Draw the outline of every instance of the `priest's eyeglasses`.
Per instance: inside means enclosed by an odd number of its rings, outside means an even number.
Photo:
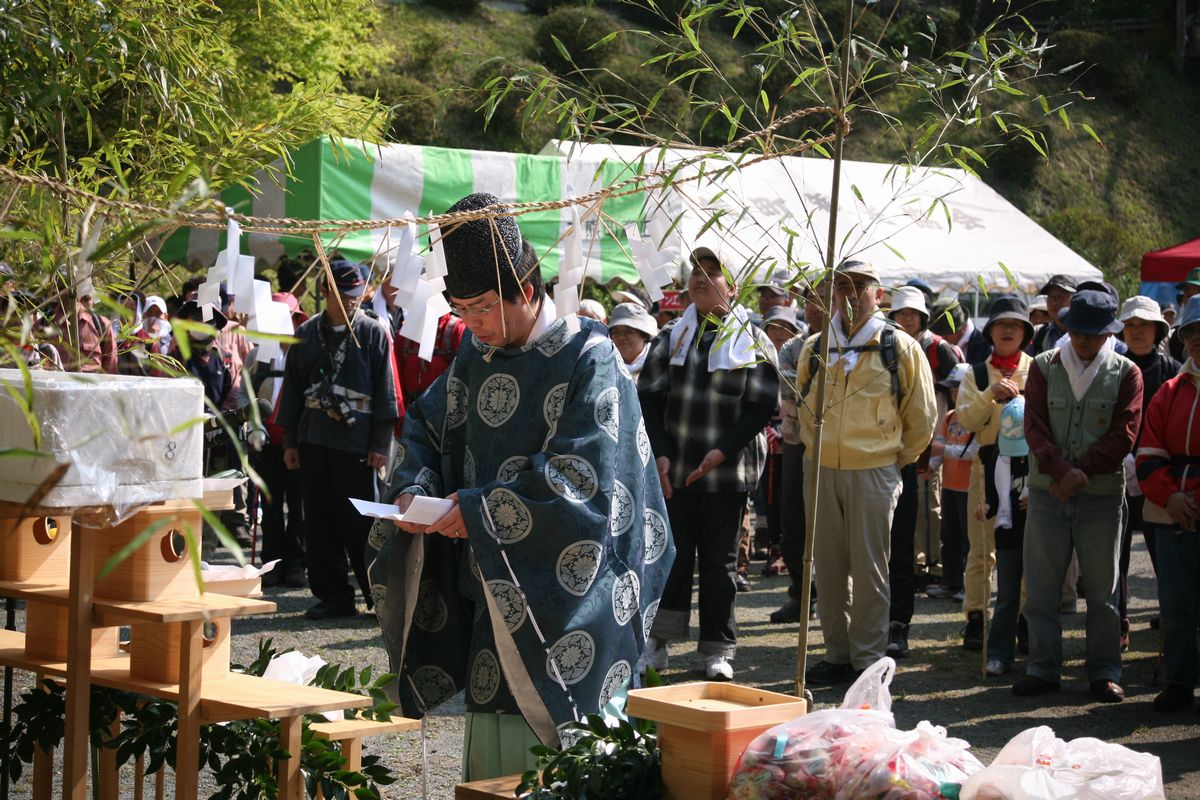
[[[502,302],[502,298],[498,298],[497,300],[489,304],[481,306],[468,307],[451,304],[451,309],[455,314],[461,318],[476,317],[476,318],[484,316],[492,311]]]

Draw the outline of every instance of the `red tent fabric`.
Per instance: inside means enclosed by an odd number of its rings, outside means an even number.
[[[1200,238],[1192,241],[1176,245],[1162,250],[1144,253],[1141,263],[1141,280],[1145,282],[1178,282],[1184,280],[1190,270],[1200,267]]]

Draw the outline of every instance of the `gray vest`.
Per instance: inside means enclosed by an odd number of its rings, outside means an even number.
[[[1048,416],[1053,436],[1064,458],[1076,464],[1110,428],[1121,384],[1133,364],[1129,360],[1110,350],[1096,357],[1104,359],[1095,378],[1082,399],[1076,400],[1071,388],[1069,376],[1055,349],[1036,356],[1034,366],[1046,378],[1046,397]],[[1118,467],[1114,472],[1089,476],[1089,484],[1081,492],[1096,495],[1118,495],[1124,492],[1125,481],[1122,468]],[[1031,451],[1032,462],[1028,482],[1031,487],[1048,491],[1052,481],[1051,476],[1041,472]]]

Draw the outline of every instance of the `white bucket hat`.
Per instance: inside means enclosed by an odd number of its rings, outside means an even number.
[[[1029,311],[1039,310],[1047,313],[1047,299],[1045,295],[1037,295],[1029,305]]]
[[[1167,336],[1170,330],[1170,326],[1162,315],[1159,304],[1150,297],[1138,295],[1128,298],[1122,305],[1119,316],[1119,321],[1123,323],[1133,318],[1137,318],[1154,322],[1158,330],[1156,341],[1160,341]]]
[[[608,322],[609,329],[621,326],[629,327],[639,331],[652,338],[658,334],[658,325],[642,305],[630,302],[617,305],[613,310]]]
[[[910,309],[918,311],[923,316],[923,324],[928,324],[929,314],[925,299],[925,295],[918,287],[902,286],[894,289],[891,295],[891,307],[888,313],[890,319],[895,312],[904,309]]]

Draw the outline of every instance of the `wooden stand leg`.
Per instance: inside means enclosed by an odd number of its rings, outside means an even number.
[[[358,737],[352,737],[342,741],[341,746],[341,754],[347,760],[342,769],[352,771],[358,771],[361,769],[362,749],[362,740]]]
[[[166,769],[163,765],[155,774],[155,800],[165,800],[165,775]]]
[[[134,800],[143,800],[144,796],[145,766],[145,758],[144,753],[138,755],[135,760],[134,773]]]
[[[90,682],[93,575],[92,554],[95,533],[84,529],[74,520],[72,524],[68,618],[65,737],[64,741],[63,792],[64,800],[88,800],[88,785]]]
[[[279,762],[278,772],[279,800],[303,800],[304,790],[300,768],[302,749],[302,716],[280,718],[279,723],[281,747],[289,753],[290,757]]]
[[[201,652],[203,645],[202,620],[181,622],[181,643],[179,673],[178,731],[175,776],[175,796],[177,800],[197,800],[198,794],[200,716],[199,711],[202,669]]]
[[[32,800],[50,800],[53,790],[54,756],[53,750],[44,750],[35,745],[32,776]],[[36,677],[37,688],[44,691],[44,675],[39,673]]]
[[[113,748],[102,748],[99,753],[98,770],[98,789],[100,800],[119,800],[119,772],[117,764],[117,751]],[[120,732],[120,712],[110,727],[110,736],[115,738]]]

